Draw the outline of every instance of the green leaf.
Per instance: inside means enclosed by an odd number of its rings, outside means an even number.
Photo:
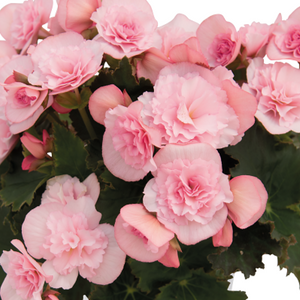
[[[11,172],[2,177],[1,184],[2,182],[2,188],[0,192],[0,196],[5,206],[12,205],[12,211],[18,211],[25,203],[31,205],[34,195],[36,191],[42,184],[46,182],[48,178],[49,178],[47,174],[43,174],[35,171],[30,172],[21,170],[21,162],[16,164],[15,169]]]
[[[132,67],[130,63],[128,58],[125,56],[122,60],[118,61],[118,66],[113,70],[107,68],[100,70],[100,73],[91,86],[91,90],[94,91],[100,87],[111,84],[115,85],[122,91],[125,89],[133,101],[134,101],[142,94],[146,91],[153,92],[153,86],[149,79],[141,78],[140,77],[139,82],[133,74]]]
[[[77,109],[79,106],[78,100],[75,93],[72,90],[71,92],[67,92],[60,94],[57,95],[55,99],[56,102],[61,106],[65,108],[72,109]]]
[[[300,214],[295,209],[299,203],[300,197],[300,185],[296,179],[300,177],[300,149],[296,149],[293,144],[283,143],[269,133],[259,124],[255,124],[252,128],[247,131],[241,142],[234,146],[228,148],[224,150],[240,162],[235,168],[231,170],[231,175],[236,176],[246,174],[255,176],[261,179],[267,190],[269,196],[266,210],[260,221],[264,222],[273,221],[275,226],[271,236],[279,241],[282,237],[288,240],[294,235],[298,243],[288,248],[288,255],[290,258],[285,262],[291,272],[294,267],[300,267]]]
[[[142,202],[143,191],[145,184],[143,181],[135,182],[127,182],[115,177],[107,170],[102,173],[100,178],[102,182],[101,187],[100,197],[96,205],[97,210],[102,213],[101,223],[109,223],[114,225],[116,217],[117,217],[122,207],[127,204],[134,203],[138,203]]]
[[[121,275],[111,284],[107,285],[100,286],[102,285],[93,285],[90,295],[88,297],[89,300],[151,300],[155,299],[155,296],[158,292],[158,290],[153,290],[149,293],[145,293],[141,291],[137,288],[137,281],[135,277],[131,274],[130,269],[126,263]]]
[[[229,282],[220,282],[216,281],[215,277],[209,274],[205,273],[201,268],[197,270],[191,271],[191,275],[190,278],[184,279],[179,281],[175,280],[171,281],[170,283],[160,289],[161,293],[154,299],[159,300],[171,300],[175,299],[194,300],[201,300],[205,299],[214,300],[244,300],[248,298],[244,292],[228,291]]]
[[[92,93],[89,87],[86,87],[82,89],[80,93],[81,103],[78,108],[80,109],[84,108],[88,104],[90,97],[92,94]]]
[[[82,182],[91,173],[88,169],[86,165],[86,159],[88,155],[84,144],[82,140],[64,127],[56,123],[53,124],[54,147],[53,156],[56,176],[59,175],[67,174],[73,177],[77,176]]]
[[[234,226],[234,236],[232,245],[227,248],[219,247],[217,253],[209,255],[208,258],[212,264],[214,269],[223,269],[226,276],[238,270],[242,271],[247,279],[251,275],[255,275],[256,268],[264,268],[264,264],[262,262],[262,255],[266,253],[270,254],[274,254],[278,256],[281,254],[281,248],[279,242],[271,238],[270,233],[273,224],[259,224],[258,222],[246,229],[240,229]]]

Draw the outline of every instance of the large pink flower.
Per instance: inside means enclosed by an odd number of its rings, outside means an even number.
[[[214,235],[224,226],[228,214],[226,203],[233,202],[233,196],[230,190],[228,178],[222,171],[221,159],[217,151],[211,145],[198,143],[196,144],[176,145],[170,144],[158,151],[154,158],[157,165],[157,170],[153,172],[154,178],[149,181],[144,190],[144,194],[143,202],[147,210],[156,214],[158,220],[177,235],[179,241],[187,245],[194,244]]]
[[[188,63],[181,63],[166,67],[161,71],[154,87],[154,93],[146,92],[138,98],[145,105],[142,112],[144,122],[149,126],[159,129],[163,135],[163,144],[172,143],[201,142],[209,143],[217,148],[221,148],[238,143],[246,130],[254,124],[254,114],[256,110],[256,102],[254,97],[239,88],[232,79],[233,74],[224,67],[218,67],[212,71],[200,66]]]
[[[292,130],[296,132],[300,132],[300,88],[298,83],[300,79],[300,70],[295,68],[288,64],[284,64],[276,61],[275,64],[264,64],[263,59],[259,58],[255,58],[249,66],[247,70],[248,85],[246,85],[242,88],[251,92],[256,98],[258,102],[258,107],[255,115],[268,131],[273,134],[282,134]]]
[[[0,263],[3,269],[7,274],[7,275],[1,286],[0,294],[2,300],[9,300],[13,299],[18,300],[42,300],[41,294],[42,294],[45,281],[49,282],[52,276],[46,275],[39,263],[29,256],[22,242],[18,240],[12,240],[11,242],[21,253],[12,250],[8,251],[4,251],[0,258]]]
[[[56,288],[61,288],[68,289],[72,287],[77,279],[78,273],[83,277],[96,284],[107,284],[111,283],[118,277],[122,270],[125,262],[126,255],[118,246],[114,236],[114,226],[107,224],[99,224],[101,213],[97,212],[95,208],[95,201],[86,195],[75,200],[70,200],[65,204],[54,202],[43,204],[33,209],[27,214],[22,227],[22,234],[29,253],[34,257],[38,259],[44,258],[46,260],[42,266],[46,273],[53,276],[50,286]]]
[[[226,21],[222,15],[213,15],[203,21],[200,25],[197,31],[197,37],[199,41],[201,48],[202,52],[207,59],[209,64],[211,67],[222,66],[226,66],[233,62],[239,53],[241,44],[241,40],[239,34],[232,23]]]
[[[98,42],[85,40],[81,35],[75,32],[67,32],[54,36],[48,37],[36,46],[36,48],[32,51],[31,56],[34,66],[34,71],[28,78],[30,83],[34,85],[40,85],[51,90],[52,90],[51,95],[67,92],[75,89],[95,75],[100,68],[103,52]]]
[[[38,34],[40,29],[42,25],[48,22],[52,7],[52,0],[28,0],[21,3],[12,3],[7,5],[1,9],[0,14],[0,33],[11,45],[17,49],[22,49],[26,50],[30,44],[33,44],[37,42]]]
[[[14,134],[16,134],[26,130],[32,126],[39,117],[53,102],[53,97],[48,95],[48,90],[49,89],[30,85],[20,81],[21,80],[17,78],[22,76],[25,81],[28,75],[32,72],[33,68],[32,62],[29,56],[14,56],[11,60],[2,66],[0,70],[0,81],[2,86],[0,88],[0,97],[2,101],[0,99],[0,105],[5,107],[5,115],[10,127],[10,131]]]
[[[96,10],[92,15],[91,20],[95,22],[99,34],[94,38],[103,44],[104,52],[118,59],[119,59],[125,56],[130,57],[137,55],[152,47],[160,48],[161,42],[160,37],[156,31],[157,27],[157,22],[154,17],[151,7],[146,0],[124,0],[120,2],[119,0],[102,0],[102,6]]]
[[[102,153],[104,162],[109,171],[117,177],[127,181],[136,181],[142,179],[147,173],[156,169],[156,166],[153,160],[154,146],[152,145],[160,145],[161,139],[160,131],[149,127],[144,124],[140,115],[143,106],[141,102],[135,101],[127,107],[119,105],[114,108],[107,111],[104,122],[105,124],[106,130],[103,137]]]
[[[272,37],[268,45],[266,52],[268,57],[273,60],[280,59],[290,59],[300,61],[300,20],[299,22],[300,14],[300,6],[290,15],[286,21],[281,21],[281,16],[276,22]]]

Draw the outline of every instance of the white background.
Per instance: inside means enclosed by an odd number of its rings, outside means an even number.
[[[174,0],[148,0],[153,10],[154,14],[160,26],[172,20],[177,13],[182,13],[194,21],[200,23],[208,17],[214,14],[222,14],[226,20],[234,24],[237,30],[242,26],[253,22],[257,22],[271,24],[275,21],[280,12],[284,21],[300,4],[300,1],[290,0],[285,1],[265,0],[254,0],[241,2],[241,0],[186,0],[182,1]],[[255,275],[246,280],[241,272],[237,272],[234,276],[234,280],[231,283],[229,288],[233,290],[241,290],[246,291],[249,300],[275,300],[279,299],[294,300],[300,299],[299,283],[293,274],[286,276],[286,269],[280,271],[277,265],[277,257],[269,255],[263,255],[263,261],[265,264],[265,269],[258,269]],[[9,3],[22,3],[23,1],[19,0],[9,1],[5,0],[1,0],[0,4],[0,8]]]

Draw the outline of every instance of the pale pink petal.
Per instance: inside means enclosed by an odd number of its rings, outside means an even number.
[[[224,247],[228,247],[232,244],[233,236],[233,229],[231,223],[233,221],[231,221],[227,218],[224,226],[217,234],[212,237],[213,245],[216,247],[220,247],[220,246]]]
[[[261,181],[257,178],[253,176],[246,175],[242,175],[234,178],[229,181],[230,187],[233,194],[233,202],[227,204],[229,215],[237,227],[243,229],[248,227],[255,223],[263,214],[265,210],[268,197],[267,191]]]
[[[0,33],[3,37],[4,39],[9,41],[10,40],[11,32],[11,26],[13,22],[13,15],[14,11],[22,4],[16,3],[10,3],[2,8],[0,11]]]
[[[211,145],[202,143],[196,143],[194,144],[189,144],[181,145],[169,144],[165,146],[165,147],[161,149],[155,154],[154,159],[158,168],[161,164],[165,164],[179,158],[185,160],[183,159],[187,159],[191,161],[200,157],[204,160],[210,161],[214,161],[216,163],[220,166],[220,172],[221,170],[221,161],[220,157],[218,153]]]
[[[218,233],[220,229],[224,226],[227,217],[228,211],[225,204],[222,208],[215,213],[212,219],[209,223],[203,225],[194,221],[190,222],[190,220],[187,225],[178,225],[175,223],[164,223],[166,227],[172,231],[174,231],[177,236],[178,240],[182,243],[186,245],[191,245],[195,244],[212,236]]]
[[[158,261],[164,265],[164,266],[169,267],[177,268],[180,266],[180,262],[178,256],[178,251],[175,249],[170,245],[164,256],[161,257]]]
[[[9,278],[6,276],[1,286],[0,293],[2,300],[23,300],[25,299],[17,294],[17,290],[15,289],[11,286]]]
[[[22,225],[22,234],[28,253],[37,259],[41,259],[43,256],[40,250],[41,247],[43,247],[44,239],[48,232],[48,229],[45,221],[52,212],[62,209],[63,205],[58,203],[49,203],[37,207],[29,212],[26,216],[24,221]]]
[[[124,226],[127,222],[124,221],[121,215],[119,215],[116,220],[115,225],[115,236],[119,246],[127,255],[139,261],[146,262],[153,262],[157,260],[163,256],[169,247],[169,243],[164,244],[163,246],[157,249],[157,252],[153,252],[149,250],[147,250],[144,239],[140,237],[130,233],[125,230]]]
[[[105,234],[109,241],[103,257],[103,262],[101,263],[99,268],[95,270],[96,275],[91,278],[88,278],[88,280],[96,284],[106,285],[111,283],[116,280],[116,279],[120,274],[123,269],[125,263],[126,255],[120,248],[117,243],[114,234],[114,226],[107,224],[100,224],[99,227]]]
[[[111,84],[111,85],[104,86],[97,89],[91,96],[89,102],[89,110],[94,120],[99,123],[103,125],[104,125],[105,114],[107,110],[111,108],[112,109],[118,105],[123,105],[125,106],[124,96],[120,89],[115,86],[116,85]]]
[[[87,193],[94,201],[96,205],[96,203],[100,194],[100,186],[99,182],[95,173],[91,173],[83,182],[83,183],[87,188]]]
[[[229,80],[224,80],[222,83],[222,88],[226,91],[228,98],[228,103],[234,110],[239,119],[240,125],[238,131],[239,134],[242,134],[254,124],[255,120],[254,115],[257,109],[257,102],[254,96],[247,92],[246,92],[238,87],[234,86]]]
[[[17,55],[17,53],[15,49],[6,41],[0,41],[0,58],[6,56],[10,58],[14,55]],[[1,24],[0,26],[2,26]]]
[[[62,275],[56,272],[53,266],[52,261],[45,261],[42,266],[43,270],[49,275],[54,277],[53,278],[49,284],[51,288],[59,288],[68,289],[72,288],[76,281],[78,276],[78,270],[79,269],[75,268],[69,273],[64,275]]]
[[[160,247],[171,240],[174,236],[174,233],[166,229],[163,224],[162,224],[150,213],[146,210],[142,204],[130,204],[125,206],[121,209],[120,213],[125,222],[126,222],[140,231],[144,235],[153,243],[158,247]]]

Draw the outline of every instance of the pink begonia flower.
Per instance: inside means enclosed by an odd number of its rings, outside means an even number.
[[[47,275],[39,264],[30,256],[28,254],[24,246],[21,241],[15,239],[10,242],[22,253],[11,250],[9,251],[4,251],[0,258],[0,263],[3,269],[7,274],[1,286],[0,294],[2,300],[42,300],[41,294],[42,294],[45,281],[49,283],[53,276]]]
[[[119,105],[122,105],[127,107],[133,102],[124,88],[123,94],[120,89],[115,86],[116,85],[110,84],[112,85],[103,86],[97,89],[91,96],[89,100],[89,110],[94,120],[100,124],[104,125],[105,114],[107,110],[112,109]]]
[[[219,66],[212,71],[200,66],[188,63],[180,63],[166,67],[161,71],[154,87],[154,92],[146,92],[137,99],[145,105],[142,111],[143,120],[148,126],[156,128],[160,130],[163,137],[162,144],[173,143],[202,142],[208,143],[217,148],[222,148],[228,146],[229,144],[233,145],[240,141],[246,130],[254,124],[254,116],[257,106],[255,98],[250,94],[243,91],[232,79],[233,74],[224,67]]]
[[[160,49],[152,48],[146,51],[141,60],[137,62],[137,76],[148,78],[154,85],[161,69],[171,64],[179,62],[189,62],[208,67],[208,63],[201,51],[200,45],[196,37],[196,32],[199,25],[182,14],[177,14],[173,20],[163,26],[158,28],[158,32],[162,38],[162,46]]]
[[[0,33],[4,38],[7,41],[16,49],[22,49],[26,50],[30,44],[35,44],[37,41],[39,32],[43,24],[47,23],[49,19],[52,8],[52,0],[28,0],[21,3],[12,3],[5,6],[0,10]]]
[[[282,59],[289,59],[293,60],[300,61],[300,41],[299,37],[300,31],[300,20],[299,22],[300,14],[300,6],[290,15],[286,21],[281,21],[281,14],[279,17],[275,25],[276,25],[272,33],[272,38],[271,38],[267,47],[266,53],[269,59],[273,60]]]
[[[4,161],[13,149],[18,141],[19,139],[19,135],[13,135],[10,130],[8,122],[5,116],[4,107],[0,107],[0,164]]]
[[[42,258],[46,260],[42,266],[45,272],[53,277],[49,285],[54,288],[59,288],[70,289],[74,284],[78,276],[78,273],[92,283],[104,285],[112,283],[120,274],[125,263],[126,254],[119,247],[114,236],[114,227],[109,224],[99,224],[102,215],[95,208],[95,203],[93,199],[87,196],[83,196],[75,200],[69,200],[65,205],[57,202],[52,202],[43,204],[33,209],[27,214],[22,226],[22,234],[29,253],[34,257],[38,259]]]
[[[152,47],[160,48],[161,43],[161,39],[159,35],[156,31],[158,22],[155,20],[150,4],[145,0],[122,0],[121,2],[118,0],[102,0],[102,6],[97,9],[97,11],[92,14],[91,20],[95,22],[99,34],[94,38],[102,44],[105,53],[117,59],[121,59],[125,56],[130,57],[137,55]]]
[[[136,181],[145,177],[147,173],[156,169],[156,165],[153,159],[154,147],[153,145],[159,146],[161,143],[161,137],[160,132],[156,129],[150,128],[144,124],[140,115],[143,106],[141,102],[135,101],[127,107],[120,105],[117,106],[113,109],[109,109],[106,113],[104,122],[106,129],[103,138],[102,153],[104,164],[113,175],[127,181]]]
[[[271,134],[282,134],[291,131],[300,132],[300,88],[298,84],[300,77],[300,70],[286,63],[276,62],[273,64],[264,64],[263,59],[261,58],[254,58],[247,69],[248,84],[243,84],[243,89],[244,89],[250,92],[256,97],[258,104],[257,111],[255,115],[257,118]]]
[[[203,21],[198,28],[197,33],[197,37],[199,41],[202,51],[208,62],[211,67],[226,66],[233,62],[237,56],[240,50],[241,43],[241,39],[233,24],[226,21],[222,15],[216,14],[218,15],[213,15]]]
[[[75,89],[95,75],[100,68],[103,52],[99,43],[95,41],[86,40],[79,34],[75,32],[67,32],[54,36],[48,37],[36,46],[36,48],[31,52],[31,56],[34,66],[34,72],[28,76],[29,82],[34,85],[40,85],[43,87],[52,90],[49,95],[53,95],[70,91]]]
[[[228,212],[226,204],[233,201],[233,196],[230,190],[228,176],[222,173],[222,164],[218,151],[208,144],[195,143],[191,144],[179,145],[169,144],[157,152],[154,159],[158,169],[153,173],[154,178],[145,185],[143,203],[147,210],[156,214],[158,221],[165,225],[166,228],[172,231],[176,234],[179,241],[187,245],[195,244],[216,234],[224,226]]]
[[[142,204],[130,204],[121,208],[120,213],[115,222],[115,235],[117,242],[122,250],[129,256],[139,261],[146,262],[153,262],[163,257],[170,246],[169,241],[174,238],[174,233],[166,228],[150,213],[146,210]]]
[[[84,0],[86,1],[78,0],[60,0],[58,6],[56,15],[59,23],[62,28],[66,31],[74,31],[80,33],[85,30],[93,26],[93,21],[90,19],[93,12],[95,12],[101,5],[101,0]]]
[[[224,226],[217,234],[213,236],[213,243],[215,247],[221,246],[228,247],[231,245],[233,237],[232,220],[238,228],[244,229],[254,224],[263,214],[266,208],[268,194],[262,182],[257,177],[246,175],[242,175],[231,179],[229,183],[231,191],[233,195],[233,201],[226,204],[228,209],[228,215],[231,220],[227,219]]]
[[[46,189],[42,196],[41,200],[41,204],[52,203],[60,203],[64,205],[70,201],[79,199],[84,196],[89,197],[96,203],[100,194],[100,186],[99,182],[95,173],[92,173],[81,183],[77,177],[72,177],[69,175],[64,175],[56,176],[52,178],[47,181]]]
[[[33,68],[32,62],[29,56],[15,56],[0,68],[0,81],[1,85],[0,90],[0,98],[4,99],[0,101],[0,105],[5,107],[5,115],[10,127],[10,131],[14,134],[16,134],[26,130],[32,126],[43,112],[52,104],[53,99],[52,95],[48,97],[48,89],[34,86],[16,81],[17,73],[21,73],[25,78],[32,72]],[[43,105],[43,104],[45,104],[45,109]]]
[[[259,23],[255,22],[254,22],[250,25],[245,25],[239,29],[239,34],[240,32],[242,46],[245,47],[246,55],[248,57],[264,57],[266,52],[266,48],[271,34],[271,31],[272,27],[266,24]]]

